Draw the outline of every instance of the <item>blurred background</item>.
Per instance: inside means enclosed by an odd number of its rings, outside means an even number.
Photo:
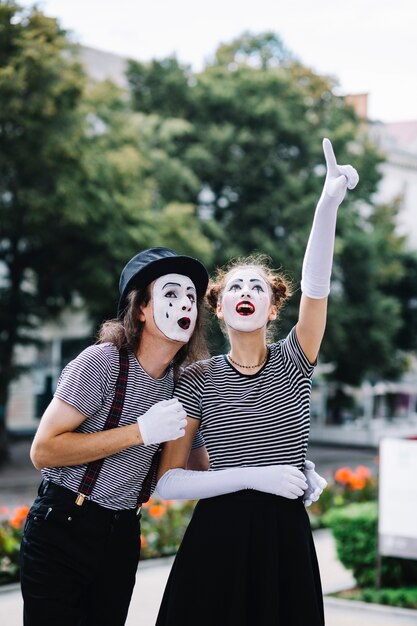
[[[322,137],[330,137],[339,162],[353,164],[361,175],[357,189],[347,196],[339,212],[327,330],[313,382],[310,456],[331,484],[311,515],[313,524],[338,532],[344,566],[351,569],[364,588],[375,583],[379,445],[385,436],[410,441],[417,437],[417,70],[416,6],[413,0],[352,2],[259,0],[251,4],[213,0],[206,6],[186,0],[145,3],[129,0],[111,3],[95,0],[50,0],[37,4],[0,0],[0,479],[3,505],[14,506],[33,497],[39,477],[28,460],[30,441],[55,388],[61,369],[94,339],[100,323],[116,315],[119,272],[129,258],[143,248],[162,245],[199,258],[211,269],[237,256],[263,252],[295,282],[295,294],[279,320],[277,339],[289,331],[297,317],[301,265],[314,211],[325,178]],[[385,560],[385,572],[395,571],[393,586],[407,588],[413,579],[411,600],[394,594],[394,606],[417,606],[415,561],[397,560],[394,566]],[[209,322],[210,347],[214,354],[227,349],[215,323]],[[329,511],[350,504],[372,507],[332,520]],[[26,514],[23,510],[8,525],[20,532]],[[417,514],[416,491],[407,486],[408,501]],[[352,533],[363,522],[367,529],[362,540]],[[17,537],[6,555],[17,554]]]
[[[322,137],[330,136],[340,163],[351,162],[360,173],[360,186],[346,198],[339,215],[328,325],[314,382],[311,441],[376,446],[383,432],[417,435],[417,42],[414,32],[416,10],[413,1],[350,3],[348,8],[330,1],[286,3],[261,0],[251,7],[232,1],[199,8],[186,0],[145,5],[127,0],[114,3],[49,0],[33,8],[30,3],[0,2],[0,459],[7,459],[7,437],[33,432],[50,399],[62,367],[93,340],[99,324],[115,315],[120,269],[140,249],[161,244],[201,258],[211,269],[238,255],[263,251],[295,281],[296,293],[279,322],[278,337],[287,332],[296,319],[301,265],[313,214],[324,180]],[[214,323],[209,330],[212,353],[226,349]]]

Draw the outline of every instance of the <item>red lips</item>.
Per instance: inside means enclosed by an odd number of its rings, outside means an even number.
[[[252,315],[255,311],[255,307],[251,302],[247,301],[242,301],[238,303],[236,307],[236,311],[239,315],[244,316]]]
[[[183,317],[179,319],[177,323],[183,330],[187,330],[190,326],[191,322],[190,318],[186,317]]]

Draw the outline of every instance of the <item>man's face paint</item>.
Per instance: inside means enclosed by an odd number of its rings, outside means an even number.
[[[196,303],[197,299],[195,286],[191,279],[183,275],[175,274],[168,274],[158,278],[153,285],[152,299],[153,305],[153,314],[155,323],[158,328],[167,338],[184,343],[187,343],[191,337],[195,327],[197,316],[197,308]]]
[[[235,330],[246,332],[250,332],[261,328],[267,324],[271,306],[271,300],[270,289],[264,278],[255,270],[249,268],[247,269],[237,269],[228,280],[222,295],[221,306],[225,323]]]

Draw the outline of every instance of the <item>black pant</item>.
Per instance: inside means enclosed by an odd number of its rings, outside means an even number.
[[[24,603],[24,626],[122,626],[125,622],[135,582],[135,577],[140,554],[140,519],[135,510],[113,511],[86,500],[82,506],[75,505],[76,494],[69,490],[44,480],[39,489],[39,494],[29,512],[23,535],[21,550],[21,584]]]

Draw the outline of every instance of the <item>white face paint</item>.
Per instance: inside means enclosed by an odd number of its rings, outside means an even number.
[[[154,321],[159,330],[169,339],[185,343],[187,343],[191,337],[195,327],[197,316],[197,299],[195,286],[191,279],[186,276],[177,274],[168,274],[158,278],[154,283],[152,295]]]
[[[223,291],[221,303],[224,321],[229,326],[235,330],[246,332],[250,332],[261,328],[266,325],[269,316],[271,304],[271,295],[270,288],[264,278],[254,269],[249,268],[245,269],[237,269],[228,280]]]

